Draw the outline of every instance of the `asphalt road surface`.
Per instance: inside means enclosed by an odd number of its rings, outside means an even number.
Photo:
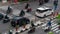
[[[0,20],[0,32],[3,32],[4,33],[9,30],[10,24],[10,23],[3,24],[2,20],[1,22]],[[35,10],[35,9],[39,7],[38,2],[32,2],[29,4],[31,4],[30,8],[31,6],[34,12]],[[13,5],[12,7],[19,10],[24,9],[25,4],[24,6],[25,2],[23,5],[23,3],[19,5],[14,5],[16,6]],[[46,33],[40,28],[37,28],[39,29],[35,29],[37,30],[33,33],[31,34],[48,34]],[[53,8],[53,0],[50,1],[50,2],[43,5],[43,6],[47,6]],[[60,12],[59,8],[60,10],[60,0],[59,1],[58,6],[56,11],[59,11]],[[0,11],[0,12],[7,13],[4,11]],[[27,34],[26,32],[24,33],[23,34],[25,34],[26,33]]]

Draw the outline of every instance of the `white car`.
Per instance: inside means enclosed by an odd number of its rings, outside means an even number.
[[[50,8],[46,7],[41,7],[37,8],[37,9],[35,13],[36,16],[41,17],[45,17],[52,14],[53,12],[54,11]]]

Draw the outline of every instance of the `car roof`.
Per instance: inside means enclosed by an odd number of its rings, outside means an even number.
[[[36,9],[40,10],[44,10],[49,9],[51,8],[45,7],[40,7]]]
[[[14,16],[13,19],[17,20],[22,18],[24,17]]]

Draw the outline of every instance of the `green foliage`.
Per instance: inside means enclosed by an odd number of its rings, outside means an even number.
[[[56,18],[56,19],[60,19],[60,13]]]
[[[1,1],[3,0],[0,0]]]
[[[60,14],[56,17],[58,25],[60,25]]]
[[[58,22],[58,25],[60,25],[60,22]]]
[[[58,20],[57,21],[58,25],[60,25],[60,19]]]
[[[0,34],[1,34],[1,33],[0,32]]]
[[[50,31],[48,34],[54,34],[54,33]]]

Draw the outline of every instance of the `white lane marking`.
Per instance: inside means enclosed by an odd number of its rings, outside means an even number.
[[[59,29],[57,28],[52,31],[57,31]]]
[[[56,33],[60,32],[60,30],[57,30]]]
[[[44,25],[45,27],[47,23],[44,23],[42,26],[43,27]]]
[[[56,26],[51,29],[52,30],[58,27],[59,25]]]
[[[52,24],[52,27],[56,26],[58,24]]]

